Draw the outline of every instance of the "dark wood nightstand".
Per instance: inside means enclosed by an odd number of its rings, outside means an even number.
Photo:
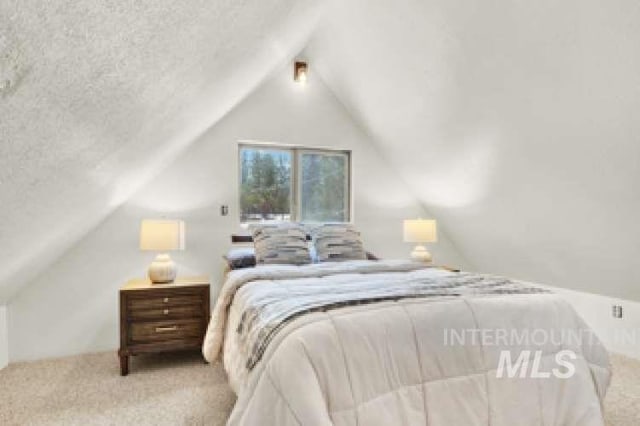
[[[168,284],[153,284],[147,279],[133,279],[120,289],[120,347],[119,352],[121,375],[126,376],[129,371],[129,357],[138,354],[201,348],[210,316],[210,283],[207,277],[197,277],[193,278],[179,278]]]

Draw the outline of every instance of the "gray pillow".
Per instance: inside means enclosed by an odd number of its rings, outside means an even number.
[[[300,225],[292,223],[280,224],[258,225],[252,226],[252,234],[255,250],[256,264],[288,264],[299,265],[311,263],[311,260],[306,239],[306,233]]]
[[[241,269],[253,267],[256,265],[255,252],[255,248],[253,246],[249,247],[231,248],[223,258],[227,263],[229,270]],[[312,243],[309,247],[309,251],[311,259],[311,263],[318,263],[317,255],[315,251],[315,248]],[[379,258],[367,250],[366,255],[367,260],[379,260]]]
[[[358,260],[363,260],[367,259],[367,255],[363,247],[359,232],[350,224],[347,223],[321,224],[311,229],[311,233],[318,261],[320,262],[335,261]]]
[[[223,257],[226,261],[230,270],[236,269],[240,269],[249,267],[253,267],[256,265],[255,254],[255,250],[253,246],[249,247],[245,247],[233,248],[228,251]]]

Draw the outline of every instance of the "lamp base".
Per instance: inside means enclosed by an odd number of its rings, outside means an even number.
[[[152,283],[168,283],[174,281],[176,277],[176,266],[175,264],[168,254],[158,254],[154,260],[150,265],[148,271],[148,275]]]
[[[411,259],[414,261],[420,262],[429,263],[432,261],[432,255],[427,251],[425,247],[421,245],[417,245],[411,253]]]

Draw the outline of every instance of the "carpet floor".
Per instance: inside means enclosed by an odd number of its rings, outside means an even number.
[[[132,358],[130,376],[120,378],[118,361],[114,353],[101,353],[51,360],[13,364],[0,371],[0,425],[224,425],[235,401],[235,396],[226,383],[226,377],[221,365],[208,366],[198,354],[186,353],[141,356]],[[614,377],[605,402],[607,426],[629,426],[640,424],[640,361],[618,356],[612,356]]]

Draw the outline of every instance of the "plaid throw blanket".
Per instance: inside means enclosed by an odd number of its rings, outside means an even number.
[[[313,312],[325,311],[342,307],[413,298],[474,297],[508,294],[547,293],[547,290],[521,282],[501,277],[471,273],[462,273],[447,275],[426,275],[420,270],[408,273],[390,273],[370,275],[354,274],[332,275],[321,277],[275,280],[266,285],[272,285],[268,292],[261,292],[245,297],[245,308],[237,329],[243,346],[248,352],[246,367],[250,370],[258,363],[273,337],[286,325],[296,317]],[[237,297],[243,297],[244,286],[238,292]]]

